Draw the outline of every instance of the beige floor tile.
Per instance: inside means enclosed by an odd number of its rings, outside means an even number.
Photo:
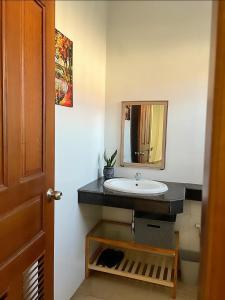
[[[109,299],[110,296],[114,293],[115,289],[122,288],[124,288],[123,287],[119,281],[113,275],[110,279],[108,275],[100,274],[97,273],[92,276],[91,276],[83,282],[77,291],[77,294],[88,295],[90,295],[98,298]]]
[[[101,298],[91,297],[93,296],[79,295],[75,294],[71,299],[72,300],[105,300]]]
[[[97,300],[99,299],[108,300],[167,300],[171,299],[171,289],[150,284],[107,274],[93,273],[90,277],[83,282],[71,300]],[[180,282],[179,281],[177,291],[177,300],[197,300],[197,287],[187,286]]]

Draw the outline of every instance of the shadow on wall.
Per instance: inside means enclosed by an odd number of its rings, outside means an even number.
[[[85,236],[88,231],[94,227],[99,220],[102,219],[102,207],[100,206],[93,206],[86,204],[81,204],[83,205],[79,205],[79,210],[83,226],[83,230],[85,234]]]
[[[102,155],[99,154],[98,157],[98,169],[97,178],[99,178],[103,176],[103,159]]]

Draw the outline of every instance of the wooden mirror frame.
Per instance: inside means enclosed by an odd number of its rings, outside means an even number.
[[[122,101],[121,122],[121,133],[120,154],[120,165],[124,167],[145,167],[155,169],[161,169],[161,170],[165,169],[166,146],[167,123],[168,105],[168,101],[166,100],[158,100],[160,101],[155,100],[151,101],[150,100],[148,101]],[[142,104],[157,105],[164,105],[165,108],[164,113],[164,122],[163,131],[162,156],[162,160],[160,164],[142,163],[132,163],[124,162],[124,127],[125,113],[125,109],[127,105],[144,105]]]

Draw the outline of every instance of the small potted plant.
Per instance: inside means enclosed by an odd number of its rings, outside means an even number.
[[[104,153],[104,159],[106,163],[106,166],[105,164],[103,172],[105,180],[110,179],[114,177],[114,166],[116,162],[116,160],[117,150],[110,156],[112,157],[107,157],[106,150]]]

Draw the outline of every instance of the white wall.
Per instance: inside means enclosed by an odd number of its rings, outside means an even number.
[[[105,145],[108,152],[120,147],[120,129],[121,101],[130,100],[169,100],[166,158],[166,167],[164,171],[145,169],[141,170],[143,177],[161,180],[197,183],[202,183],[203,171],[204,145],[206,106],[210,35],[211,1],[110,1],[107,37],[106,105],[105,132]],[[119,168],[115,171],[117,176],[133,177],[137,169],[132,168]]]
[[[55,300],[69,300],[84,278],[84,240],[86,232],[92,227],[101,216],[101,209],[93,206],[78,206],[77,189],[87,183],[97,178],[99,169],[99,155],[102,155],[104,148],[104,122],[105,100],[105,75],[106,53],[106,6],[104,1],[56,1],[56,28],[73,41],[73,56],[74,108],[56,107],[56,188],[63,192],[63,200],[56,202],[55,211]]]
[[[203,175],[204,145],[209,55],[210,37],[211,1],[111,1],[109,8],[107,35],[106,102],[105,133],[105,145],[108,152],[120,147],[120,131],[121,101],[144,100],[169,100],[166,154],[166,166],[164,170],[118,167],[115,172],[116,176],[133,177],[137,171],[141,171],[143,177],[158,180],[197,183],[202,183]],[[180,240],[181,248],[188,250],[199,251],[199,232],[195,227],[195,223],[200,223],[201,213],[201,203],[186,201],[184,205],[184,213],[177,217],[176,227],[180,230],[181,234]],[[103,207],[103,219],[113,219],[119,221],[131,222],[132,212],[129,210]]]

